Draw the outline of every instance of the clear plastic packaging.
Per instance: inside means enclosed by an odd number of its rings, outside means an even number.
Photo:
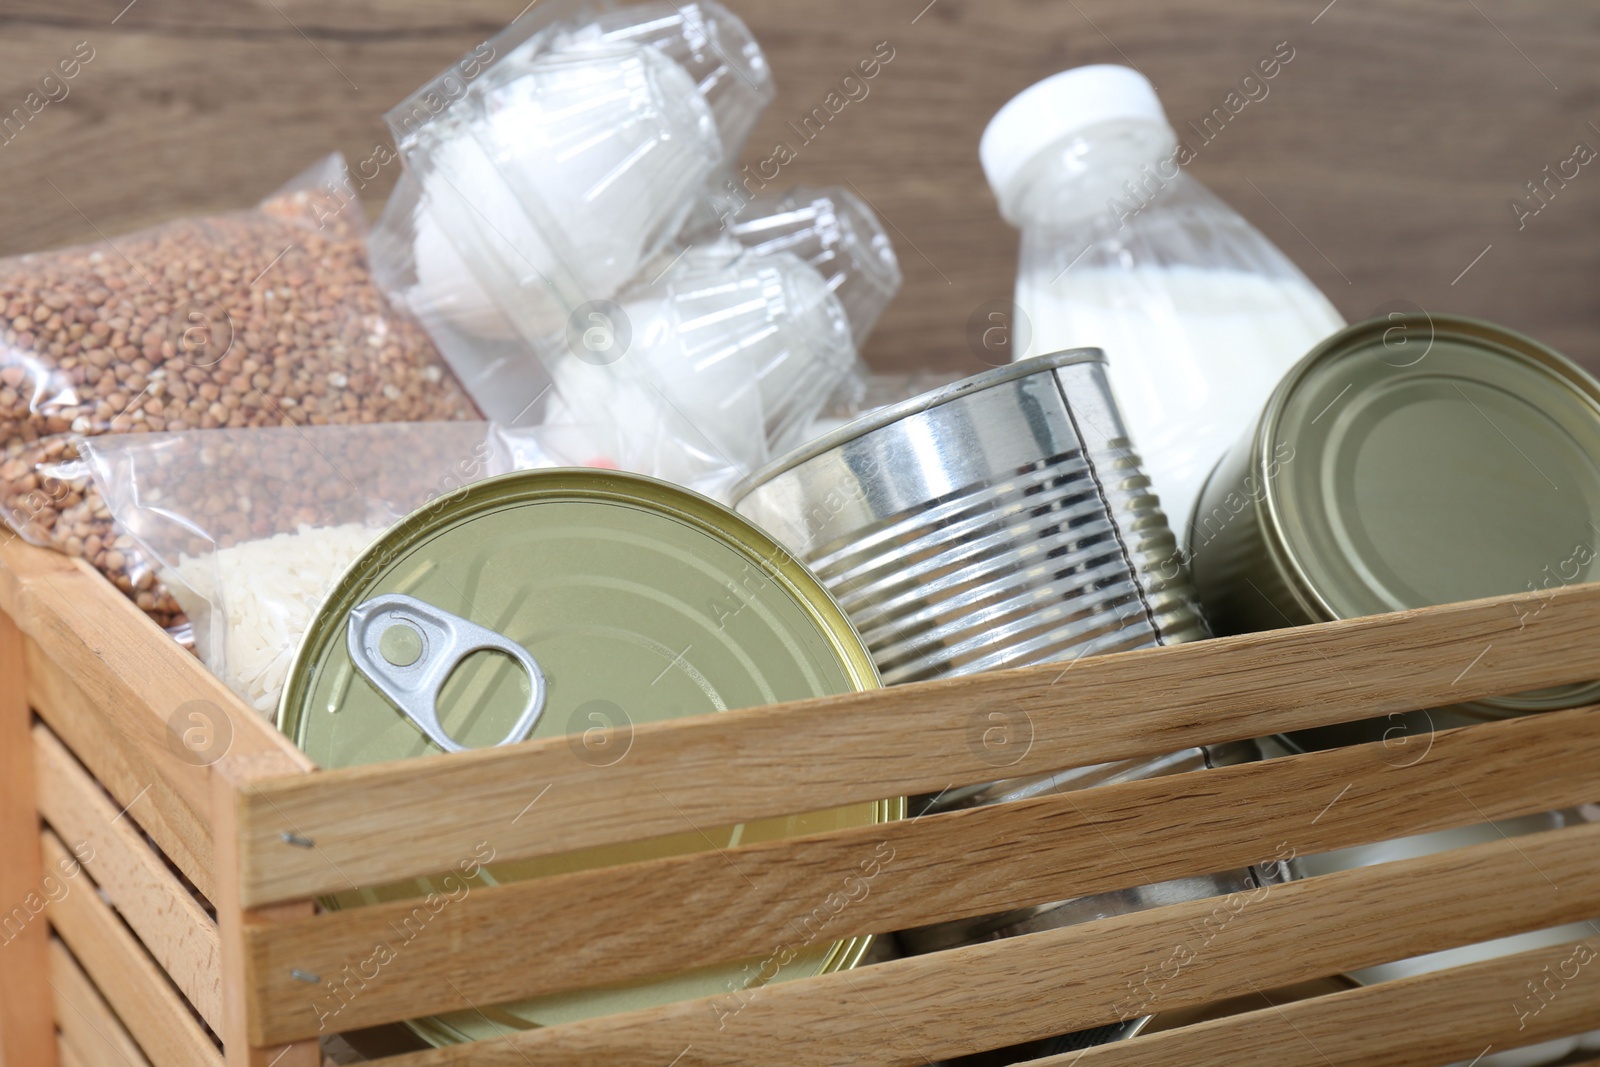
[[[747,206],[736,221],[705,226],[711,174],[743,142],[773,92],[765,58],[743,25],[719,5],[656,3],[622,8],[558,2],[484,47],[389,115],[408,167],[372,239],[375,269],[385,290],[424,323],[485,414],[564,462],[615,467],[662,477],[716,496],[739,477],[808,437],[815,418],[829,399],[858,397],[864,374],[851,335],[864,337],[901,281],[890,241],[868,207],[843,189],[809,190]]]
[[[552,416],[563,426],[571,425],[573,408],[586,408],[583,399],[567,405],[550,403],[552,376],[473,279],[450,245],[444,241],[421,205],[422,192],[410,175],[403,175],[370,239],[376,278],[393,300],[417,315],[486,415],[507,426],[539,426]],[[724,239],[702,235],[700,243],[663,251],[641,273],[665,285],[684,274],[680,262],[704,263],[737,256],[728,237],[760,258],[786,252],[808,263],[837,298],[858,347],[898,289],[902,278],[891,243],[872,210],[846,189],[832,187],[813,190],[798,188],[783,196],[755,200],[733,220],[727,220]],[[766,412],[771,413],[781,398],[789,411],[765,449],[770,453],[797,444],[818,430],[800,433],[793,428],[818,417],[823,406],[841,410],[857,408],[866,395],[868,370],[857,360],[848,373],[838,374],[834,362],[826,363],[825,380],[780,397],[769,388]],[[577,449],[583,456],[645,455],[640,447],[594,441]],[[566,351],[556,351],[555,370],[568,363],[574,349],[569,335]],[[767,325],[757,321],[751,343],[760,344]],[[670,477],[669,468],[646,465],[646,472]],[[599,303],[591,311],[607,318],[616,312]],[[606,421],[604,414],[588,409],[589,418]],[[661,429],[676,419],[651,419]],[[586,350],[579,354],[595,363],[598,359]],[[748,425],[748,412],[733,418]],[[628,293],[652,288],[641,284]],[[635,411],[629,421],[641,426]],[[750,396],[747,389],[729,395]]]
[[[160,580],[191,619],[195,648],[203,663],[265,716],[274,712],[293,653],[327,591],[349,563],[387,527],[419,507],[475,481],[540,461],[521,454],[487,423],[432,423],[270,428],[103,436],[84,441],[85,462],[119,532],[153,562]]]
[[[708,177],[730,157],[720,129],[742,139],[772,91],[766,65],[748,32],[724,8],[702,3],[691,10],[655,4],[632,8],[570,3],[543,5],[488,44],[490,58],[473,62],[470,82],[451,69],[389,114],[401,154],[425,193],[427,209],[482,288],[523,337],[536,348],[558,334],[571,312],[590,301],[609,299],[674,235],[700,198]]]
[[[857,360],[843,308],[821,274],[789,253],[760,254],[726,241],[688,248],[657,279],[624,293],[617,310],[604,323],[601,342],[591,348],[576,342],[554,367],[556,395],[544,427],[552,450],[584,462],[656,475],[719,498],[734,481],[783,451],[802,443],[826,400],[854,370]]]
[[[714,169],[735,157],[774,90],[767,61],[746,27],[721,5],[703,0],[623,6],[556,0],[545,3],[434,80],[388,115],[408,165],[372,236],[374,271],[390,297],[420,318],[485,414],[506,426],[540,424],[552,365],[562,355],[566,327],[597,303],[609,302],[664,246],[703,199],[703,188]]]
[[[1183,537],[1200,486],[1221,455],[1255,415],[1280,377],[1318,342],[1345,324],[1330,303],[1286,257],[1247,221],[1182,170],[1197,152],[1171,129],[1149,82],[1128,67],[1094,66],[1063,72],[1024,91],[997,114],[982,138],[981,158],[1004,217],[1023,231],[1015,309],[1032,341],[1015,359],[1081,346],[1101,347],[1108,355],[1111,382],[1161,502]]]
[[[690,0],[684,4],[668,1],[626,5],[598,15],[593,23],[576,32],[580,35],[593,34],[610,43],[627,42],[652,46],[680,65],[692,77],[700,94],[712,111],[722,144],[724,165],[738,159],[763,110],[773,100],[776,90],[767,59],[747,27],[728,8],[711,0]]]
[[[820,273],[842,304],[857,348],[862,347],[882,313],[902,285],[902,275],[891,241],[873,210],[855,194],[842,186],[816,188],[798,187],[779,197],[756,197],[727,222],[727,233],[747,248],[760,253],[788,252],[807,262]]]
[[[541,421],[551,381],[542,361],[498,308],[445,235],[429,210],[421,187],[409,172],[403,172],[368,240],[374,279],[396,307],[406,310],[420,322],[485,417],[506,426],[533,425]]]
[[[369,274],[362,211],[341,157],[332,156],[310,169],[250,212],[176,221],[100,243],[0,260],[0,509],[0,516],[27,539],[88,559],[165,627],[181,627],[182,611],[162,589],[135,546],[114,530],[111,517],[79,464],[76,441],[82,436],[207,428],[480,418],[417,323],[392,312]]]

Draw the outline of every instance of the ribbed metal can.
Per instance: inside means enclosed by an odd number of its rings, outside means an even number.
[[[1007,365],[878,412],[834,431],[758,472],[734,490],[734,507],[785,544],[816,573],[854,621],[887,684],[940,678],[1208,637],[1176,543],[1115,406],[1099,349],[1079,349]]]
[[[848,424],[757,473],[734,490],[734,507],[782,542],[816,573],[860,631],[885,682],[905,683],[1196,640],[1208,637],[1176,542],[1118,412],[1099,349],[1079,349],[1015,363],[950,385]],[[1247,868],[900,932],[901,947],[920,953],[1187,900],[1255,890],[1264,874]],[[1245,743],[972,786],[921,800],[922,812],[945,811],[1260,758],[1254,745]]]

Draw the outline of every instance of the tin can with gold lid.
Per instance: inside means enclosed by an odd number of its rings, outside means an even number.
[[[1423,315],[1394,315],[1351,326],[1316,347],[1275,389],[1262,414],[1211,474],[1189,524],[1190,568],[1212,629],[1231,635],[1600,580],[1600,383],[1557,353],[1511,331],[1472,319]],[[1455,709],[1477,717],[1503,717],[1600,701],[1599,681],[1464,703]]]
[[[812,574],[756,528],[711,500],[648,478],[590,469],[521,472],[472,485],[415,512],[379,538],[339,579],[301,644],[279,709],[279,726],[324,768],[417,757],[444,750],[566,735],[575,759],[600,768],[625,760],[628,733],[600,729],[874,688],[879,684],[870,657],[847,619]],[[431,1044],[449,1044],[680,1000],[737,993],[753,985],[855,966],[869,946],[865,937],[833,942],[819,938],[790,948],[776,975],[756,960],[416,1021],[408,1025]],[[491,884],[876,823],[903,815],[904,802],[898,799],[706,830],[686,825],[681,835],[519,862],[485,862],[475,879]],[[425,895],[431,888],[415,883],[342,893],[323,904],[336,908]]]

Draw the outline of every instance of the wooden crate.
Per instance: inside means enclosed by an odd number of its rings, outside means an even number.
[[[1026,669],[637,728],[625,759],[602,769],[577,760],[563,739],[345,770],[317,770],[86,566],[14,542],[0,549],[0,903],[41,908],[0,946],[0,1044],[6,1065],[304,1066],[319,1063],[318,1035],[709,963],[769,955],[795,939],[794,922],[826,906],[829,938],[874,933],[1242,865],[1291,850],[1299,854],[1573,806],[1600,798],[1600,708],[1585,708],[1374,744],[491,888],[440,905],[417,937],[378,957],[413,903],[318,914],[317,895],[445,871],[489,844],[503,860],[994,779],[994,753],[973,740],[999,713],[1012,723],[1016,774],[1122,759],[1600,676],[1600,584]],[[1600,824],[1574,827],[835,974],[381,1061],[393,1066],[909,1065],[1107,1022],[1119,1014],[1194,1005],[1455,946],[1600,917]],[[1258,1063],[1428,1067],[1600,1026],[1600,967],[1584,967],[1594,949],[1565,945],[1269,1009],[1040,1062],[1091,1067]],[[212,708],[233,734],[225,758],[202,766],[176,737],[195,707]]]

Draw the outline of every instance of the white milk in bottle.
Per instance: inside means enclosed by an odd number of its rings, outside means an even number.
[[[1182,171],[1195,152],[1175,135],[1148,80],[1126,67],[1103,65],[1073,69],[1040,82],[1012,99],[991,121],[981,141],[981,159],[1004,216],[1023,231],[1016,299],[1021,317],[1012,337],[1031,339],[1014,360],[1085,345],[1105,349],[1114,392],[1171,525],[1186,540],[1192,508],[1207,474],[1259,410],[1282,375],[1323,338],[1345,325],[1335,308],[1283,254],[1241,216]]]

